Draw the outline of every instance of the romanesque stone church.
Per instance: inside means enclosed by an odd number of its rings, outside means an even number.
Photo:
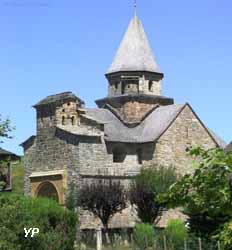
[[[70,91],[49,96],[35,104],[37,128],[36,134],[22,143],[25,154],[25,180],[24,190],[26,195],[37,196],[51,196],[64,206],[68,191],[72,182],[77,187],[88,181],[101,181],[105,179],[113,178],[127,185],[143,166],[174,165],[178,174],[183,174],[192,171],[191,166],[192,159],[186,153],[190,147],[198,145],[205,148],[224,147],[223,142],[206,127],[188,103],[176,104],[173,99],[162,95],[162,82],[164,75],[153,56],[149,43],[142,24],[136,13],[131,21],[112,63],[105,75],[108,82],[108,96],[96,101],[97,108],[86,108],[83,100]],[[112,220],[111,227],[132,227],[134,222],[131,208],[127,208],[122,213],[115,216]],[[83,213],[81,217],[81,228],[93,228],[96,222],[94,218],[90,218],[88,213]]]

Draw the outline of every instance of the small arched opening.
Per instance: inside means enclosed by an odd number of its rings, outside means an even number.
[[[143,158],[143,152],[141,148],[140,147],[137,151],[137,160],[138,164],[142,164]]]
[[[154,91],[153,90],[153,83],[150,79],[148,86],[149,85],[148,87],[150,92]]]
[[[43,197],[55,200],[57,202],[59,202],[59,197],[56,187],[50,182],[46,181],[46,182],[41,183],[38,188],[37,191],[37,195],[35,196],[39,197]]]
[[[72,116],[71,119],[71,124],[74,125],[75,125],[75,116]]]
[[[126,154],[125,150],[122,148],[117,147],[113,149],[113,162],[117,163],[121,163],[125,160]]]
[[[65,125],[65,116],[62,116],[62,125]]]

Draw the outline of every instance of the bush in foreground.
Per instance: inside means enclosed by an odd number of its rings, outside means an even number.
[[[141,250],[146,249],[150,247],[153,247],[154,243],[154,230],[153,226],[148,224],[142,223],[136,225],[134,230],[133,237],[135,245]]]
[[[188,234],[187,229],[185,225],[181,220],[177,219],[171,219],[168,223],[168,224],[165,230],[165,234],[171,243],[174,249],[179,249],[183,247],[184,245],[184,240],[187,238]]]
[[[48,250],[72,250],[74,244],[76,233],[76,221],[77,219],[75,214],[61,207],[54,201],[46,199],[33,199],[17,195],[1,194],[0,197],[0,250]],[[26,239],[25,237],[24,227],[28,230],[30,228],[39,228],[40,232],[32,238],[30,233]]]
[[[158,195],[163,194],[161,193],[166,193],[171,185],[176,182],[177,177],[176,176],[175,170],[173,167],[151,166],[149,168],[143,169],[141,171],[135,178],[134,182],[130,185],[129,197],[131,204],[135,205],[139,217],[143,223],[151,223],[149,224],[157,223],[166,205],[165,203],[160,203],[157,199]]]
[[[222,249],[227,250],[231,250],[232,248],[232,221],[231,221],[227,223],[226,222],[223,228],[220,232],[218,236],[219,236],[219,239],[222,243]]]

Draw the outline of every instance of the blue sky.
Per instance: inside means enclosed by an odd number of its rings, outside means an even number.
[[[111,62],[124,33],[133,14],[133,0],[66,1],[54,0],[0,0],[0,114],[11,119],[16,129],[14,133],[14,139],[6,141],[0,146],[22,155],[22,150],[18,145],[35,132],[35,111],[31,106],[48,95],[66,91],[72,91],[85,100],[88,107],[95,107],[94,100],[106,96],[107,92],[107,82],[104,75]],[[205,124],[217,133],[228,143],[232,138],[231,121],[232,117],[231,106],[232,82],[231,78],[232,66],[232,0],[198,0],[190,1],[178,0],[174,1],[166,0],[138,0],[138,11],[156,58],[165,75],[163,83],[163,94],[174,98],[177,103],[189,102]]]

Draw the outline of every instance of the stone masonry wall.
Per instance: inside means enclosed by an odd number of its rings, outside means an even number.
[[[136,152],[138,148],[142,148],[144,153],[142,159],[151,159],[154,152],[153,153],[154,148],[153,145],[124,144],[119,143],[106,143],[103,139],[99,141],[92,141],[88,140],[84,141],[80,141],[79,148],[79,163],[81,167],[80,172],[82,179],[82,183],[89,183],[99,181],[103,179],[107,182],[111,176],[112,180],[118,181],[127,188],[128,188],[132,177],[137,174],[138,174],[142,166],[143,165],[138,163],[137,153]],[[114,228],[133,227],[137,219],[137,217],[131,212],[131,208],[129,205],[128,208],[122,211],[122,213],[117,214],[111,219],[110,227]],[[87,211],[82,211],[80,219],[80,226],[83,230],[85,228],[93,229],[98,225],[99,221],[95,218]],[[124,161],[121,163],[117,163],[113,162],[113,151],[115,147],[121,147],[126,154]]]
[[[186,149],[196,145],[206,148],[211,148],[216,146],[216,144],[191,110],[189,106],[186,106],[165,133],[159,139],[157,143],[135,144],[130,144],[106,142],[103,134],[99,127],[99,133],[93,133],[96,135],[75,135],[53,127],[41,127],[33,145],[26,149],[25,154],[25,184],[24,189],[26,195],[30,195],[30,181],[29,177],[32,172],[56,170],[67,170],[67,176],[68,188],[72,182],[78,187],[85,182],[97,181],[103,178],[106,179],[110,177],[114,178],[128,188],[131,178],[139,172],[142,166],[151,165],[174,165],[180,175],[188,172],[192,172],[191,164],[192,160],[187,154]],[[129,208],[119,215],[112,219],[111,227],[123,227],[126,225],[132,226],[137,218],[132,216]],[[93,228],[96,224],[92,216],[84,211],[80,219],[81,223],[81,228]],[[113,162],[113,153],[116,148],[121,148],[125,154],[123,162],[119,163]],[[140,102],[136,111],[136,104],[132,102],[128,104],[128,109],[131,109],[131,117],[135,117],[141,115],[142,109]],[[57,111],[59,117],[63,115],[62,107]],[[142,163],[138,160],[138,150],[140,150]],[[143,111],[151,107],[151,105],[145,105]],[[94,126],[89,123],[84,126]]]
[[[149,74],[147,71],[146,73],[142,72],[136,72],[131,73],[123,73],[123,75],[119,74],[114,76],[109,77],[108,94],[108,96],[114,96],[121,95],[127,93],[140,93],[152,95],[162,95],[162,76],[157,74]],[[134,76],[138,77],[138,83],[134,84],[136,83],[132,81],[124,82],[123,84],[123,77],[134,77]]]
[[[30,195],[31,190],[30,187],[30,176],[32,172],[48,171],[55,170],[67,170],[67,181],[68,187],[71,182],[77,183],[75,184],[78,185],[78,173],[79,169],[78,160],[78,147],[74,138],[68,141],[64,138],[59,138],[55,136],[55,129],[44,129],[41,134],[37,136],[33,145],[25,151],[25,155],[24,162],[25,172],[24,191],[26,195]],[[61,137],[63,135],[58,135]]]
[[[118,176],[125,177],[129,175],[139,171],[142,165],[138,163],[138,158],[136,152],[138,145],[134,144],[128,144],[128,145],[117,143],[105,143],[103,136],[100,140],[93,140],[80,141],[79,146],[79,163],[81,167],[80,172],[81,176],[90,176],[88,177],[95,176]],[[116,147],[121,147],[125,153],[125,158],[123,162],[117,163],[113,162],[113,149]]]
[[[67,102],[56,108],[56,125],[76,125],[79,123],[79,119],[77,111],[77,103],[75,102]]]
[[[206,149],[213,148],[217,146],[214,141],[192,111],[187,105],[169,128],[160,138],[156,144],[156,148],[152,162],[162,165],[170,166],[171,165],[175,166],[176,170],[178,174],[182,175],[186,173],[190,173],[193,171],[192,167],[192,163],[193,159],[188,154],[188,149],[192,146],[200,146]]]
[[[152,107],[156,106],[156,104],[144,103],[142,103],[135,101],[131,102],[127,102],[121,107],[119,111],[125,121],[130,122],[139,122],[148,111],[152,109]]]

